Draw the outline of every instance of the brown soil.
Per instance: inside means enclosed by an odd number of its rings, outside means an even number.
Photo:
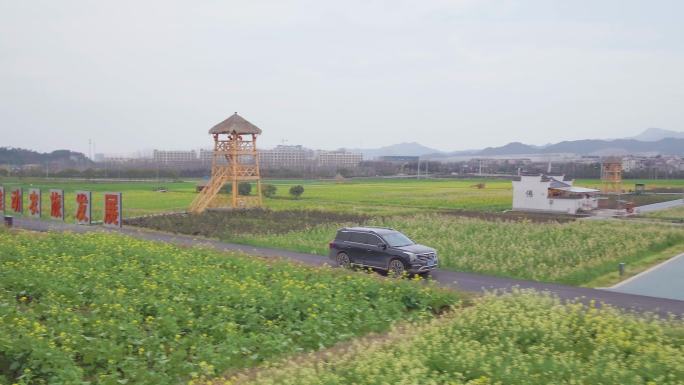
[[[493,221],[497,220],[514,221],[529,221],[537,223],[559,222],[564,223],[573,221],[583,216],[576,216],[564,214],[533,212],[510,211],[502,212],[485,212],[477,211],[455,210],[450,210],[448,211],[441,211],[442,214],[480,219]]]
[[[251,209],[247,210],[233,210],[207,211],[201,214],[190,214],[186,213],[161,215],[134,218],[126,220],[124,224],[150,228],[162,231],[221,238],[223,234],[228,233],[232,235],[253,234],[280,234],[309,228],[318,225],[328,223],[349,223],[362,224],[368,221],[371,217],[356,214],[320,211],[316,210],[288,210],[276,211],[265,209]]]

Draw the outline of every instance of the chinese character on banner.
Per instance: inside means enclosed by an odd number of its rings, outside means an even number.
[[[88,225],[91,224],[91,200],[92,194],[88,191],[76,191],[76,198],[77,208],[75,216],[77,224],[84,224]]]
[[[23,196],[22,189],[20,188],[14,188],[11,192],[11,208],[13,212],[18,214],[22,213]]]
[[[0,186],[0,212],[1,210],[4,214],[5,208],[5,200],[4,187],[2,186]]]
[[[50,215],[51,219],[64,220],[64,195],[63,190],[55,189],[50,189]]]
[[[104,220],[103,222],[105,226],[122,227],[122,207],[121,203],[122,195],[121,193],[105,193],[104,198]]]
[[[29,206],[28,208],[29,216],[35,218],[41,218],[41,193],[40,189],[30,188],[28,197],[29,199]]]

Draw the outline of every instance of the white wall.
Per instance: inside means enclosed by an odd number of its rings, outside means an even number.
[[[597,201],[595,198],[583,199],[551,199],[547,197],[550,182],[541,182],[541,176],[521,176],[521,181],[513,181],[513,209],[524,211],[543,211],[575,214],[580,209],[590,210],[597,207]]]

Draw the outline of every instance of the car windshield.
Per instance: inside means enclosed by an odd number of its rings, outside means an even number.
[[[398,247],[407,246],[415,243],[407,237],[401,233],[397,232],[390,233],[384,234],[383,233],[383,237],[388,244],[392,247]]]

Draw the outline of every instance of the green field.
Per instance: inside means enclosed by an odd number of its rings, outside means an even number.
[[[684,325],[681,320],[629,315],[605,306],[599,309],[578,304],[562,304],[553,297],[527,292],[473,299],[410,280],[397,280],[327,268],[315,268],[198,248],[183,248],[111,234],[40,234],[0,230],[0,385],[13,384],[242,384],[341,384],[472,384],[682,384],[684,380]]]
[[[441,268],[542,281],[581,285],[616,270],[619,263],[624,262],[630,265],[673,246],[673,255],[684,250],[684,230],[678,227],[613,221],[578,221],[567,223],[534,223],[527,221],[486,220],[441,214],[422,214],[365,219],[352,217],[348,220],[328,214],[320,211],[315,218],[311,218],[312,212],[263,212],[259,214],[246,212],[242,213],[209,213],[199,216],[173,216],[142,219],[139,224],[164,231],[202,235],[231,242],[278,248],[328,256],[328,242],[333,239],[337,229],[346,225],[366,224],[394,228],[410,235],[414,241],[434,247],[439,251]]]
[[[43,217],[47,219],[49,215],[50,202],[49,197],[49,189],[63,189],[65,193],[65,215],[68,221],[73,221],[76,209],[75,190],[93,191],[92,219],[102,221],[103,203],[103,192],[123,192],[123,201],[124,217],[138,216],[164,212],[170,212],[185,211],[193,198],[195,182],[156,183],[152,182],[109,182],[30,179],[25,180],[0,178],[0,185],[5,187],[6,193],[6,210],[9,214],[9,189],[14,186],[23,188],[24,202],[24,215],[28,215],[28,206],[29,202],[28,193],[28,188],[40,188],[42,193]],[[154,188],[165,185],[170,190],[165,193],[155,192]]]
[[[274,211],[264,213],[229,213],[144,220],[138,224],[163,230],[222,239],[226,241],[327,255],[327,245],[338,227],[348,225],[368,224],[393,227],[406,233],[418,242],[436,247],[441,252],[441,266],[450,269],[521,278],[581,285],[590,283],[615,270],[618,263],[623,262],[641,269],[649,266],[642,261],[656,262],[664,257],[653,258],[666,250],[672,250],[673,254],[684,251],[684,232],[680,228],[624,223],[540,223],[468,219],[454,215],[464,208],[473,212],[494,212],[510,208],[511,183],[503,180],[484,180],[485,189],[472,187],[483,180],[445,180],[364,179],[341,182],[330,181],[270,180],[278,189],[276,196],[265,200],[265,205]],[[75,181],[17,180],[0,180],[7,189],[14,185],[64,189],[67,193],[67,212],[73,217],[75,190],[86,189],[94,192],[93,218],[101,218],[103,191],[122,191],[124,195],[124,215],[128,217],[161,212],[183,211],[196,195],[194,181],[161,183],[151,182],[106,183]],[[648,188],[684,188],[684,180],[660,180],[656,181],[632,181],[646,184]],[[300,183],[306,188],[302,199],[291,199],[287,194],[289,187]],[[578,181],[585,185],[598,185],[599,181]],[[154,191],[159,186],[165,186],[169,191],[164,193]],[[663,216],[682,215],[676,210]],[[44,195],[44,208],[48,203],[47,191]]]
[[[265,200],[266,207],[277,209],[315,209],[332,211],[361,212],[372,214],[404,213],[415,212],[421,209],[460,209],[498,211],[510,208],[511,194],[510,181],[487,181],[487,188],[481,190],[470,187],[480,180],[403,180],[383,179],[381,180],[353,180],[344,182],[300,180],[286,181],[281,180],[263,181],[275,185],[278,189],[275,197]],[[196,195],[195,189],[196,181],[175,182],[97,182],[33,179],[24,180],[0,178],[0,185],[5,186],[6,190],[13,186],[19,186],[27,190],[24,192],[25,210],[28,204],[27,188],[32,187],[43,189],[43,207],[49,207],[48,189],[53,188],[64,189],[66,194],[66,211],[72,218],[75,211],[74,192],[78,190],[94,191],[93,218],[102,218],[102,192],[123,192],[124,217],[131,217],[167,211],[185,211]],[[304,185],[305,191],[301,199],[295,200],[288,195],[288,188],[296,184]],[[154,191],[159,186],[165,186],[169,191],[164,193]]]
[[[556,299],[525,293],[500,297],[486,297],[473,306],[419,327],[398,329],[384,337],[361,340],[347,348],[275,363],[260,370],[234,376],[212,384],[239,385],[319,385],[374,384],[488,385],[501,384],[513,385],[558,384],[680,385],[684,383],[684,325],[680,322],[670,322],[627,316],[609,308],[591,309],[575,304],[562,304]]]
[[[384,332],[395,322],[428,320],[437,312],[459,303],[459,294],[404,280],[400,281],[324,268],[316,268],[194,248],[182,248],[110,234],[43,234],[0,230],[0,384],[175,384],[219,375],[227,371],[256,365],[264,360],[320,349],[371,332]]]
[[[644,216],[650,218],[654,218],[670,220],[679,221],[684,221],[684,206],[678,207],[660,211],[656,211],[645,214]]]
[[[307,209],[360,213],[372,215],[410,214],[430,210],[469,210],[493,212],[511,209],[512,189],[510,181],[498,179],[421,179],[350,179],[340,183],[330,180],[266,180],[262,183],[274,184],[278,189],[275,197],[264,200],[266,207],[276,210]],[[43,208],[49,207],[48,188],[64,189],[66,193],[66,214],[71,220],[75,211],[74,191],[79,190],[93,191],[93,219],[102,220],[102,192],[123,192],[124,218],[163,212],[185,211],[195,196],[196,181],[172,182],[115,182],[85,181],[4,178],[0,177],[0,184],[8,190],[13,186],[42,188],[43,192]],[[624,182],[626,188],[636,183],[645,183],[648,188],[672,188],[684,190],[684,180],[632,180]],[[289,187],[300,183],[306,189],[300,200],[294,200],[288,194]],[[600,186],[600,180],[578,180],[576,184],[588,186]],[[159,186],[165,186],[169,191],[164,193],[154,191]],[[25,210],[28,206],[28,193],[24,192]],[[485,183],[484,190],[473,187],[480,183]],[[45,209],[44,216],[49,216]]]
[[[635,184],[644,184],[647,190],[656,188],[659,189],[664,189],[673,190],[670,192],[679,192],[684,193],[684,179],[625,179],[623,182],[623,190],[627,192],[635,190]],[[602,185],[600,180],[596,179],[578,179],[574,183],[579,186],[590,187],[600,189]]]

